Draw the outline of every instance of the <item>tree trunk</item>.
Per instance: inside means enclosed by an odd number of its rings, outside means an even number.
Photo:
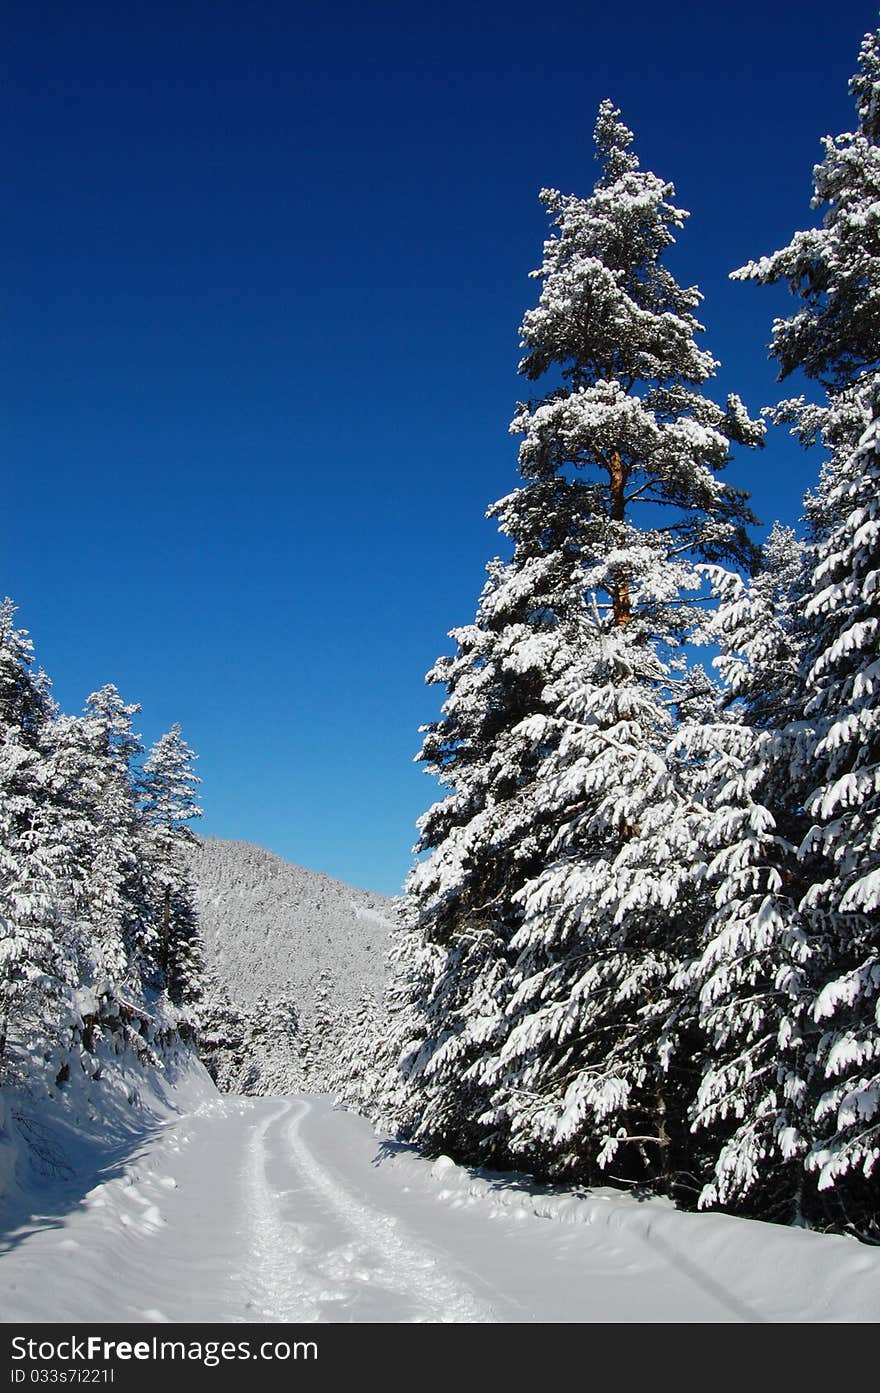
[[[171,917],[171,885],[166,885],[164,891],[164,898],[162,932],[162,966],[166,988],[169,986],[169,982],[171,931],[170,925]]]
[[[615,449],[611,451],[610,464],[610,516],[612,521],[621,522],[625,521],[625,489],[626,475],[619,451]],[[612,588],[613,622],[615,628],[629,623],[632,616],[629,583],[628,578],[624,572],[618,571]]]
[[[0,1061],[4,1058],[6,1052],[11,1010],[7,994],[7,1003],[0,1017]],[[11,987],[14,975],[12,965],[9,963],[5,976],[5,981],[7,993]]]

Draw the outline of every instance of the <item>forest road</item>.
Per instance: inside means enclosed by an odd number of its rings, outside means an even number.
[[[57,1178],[39,1191],[40,1209],[0,1233],[0,1318],[6,1321],[96,1321],[332,1323],[338,1322],[445,1323],[686,1321],[747,1321],[761,1319],[738,1283],[727,1282],[683,1245],[671,1245],[627,1200],[598,1198],[595,1221],[558,1222],[520,1199],[530,1191],[525,1179],[497,1177],[478,1196],[470,1192],[467,1173],[417,1157],[406,1148],[378,1141],[366,1120],[320,1096],[244,1098],[214,1094],[194,1111],[158,1127],[107,1164]]]
[[[316,1101],[300,1097],[272,1110],[253,1128],[249,1142],[246,1190],[252,1221],[251,1266],[262,1295],[263,1318],[287,1321],[491,1322],[495,1319],[490,1302],[474,1290],[475,1285],[450,1254],[414,1237],[399,1217],[354,1190],[310,1144],[307,1124],[316,1106]]]

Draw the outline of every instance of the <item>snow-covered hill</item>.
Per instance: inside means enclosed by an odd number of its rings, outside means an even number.
[[[353,1006],[363,986],[381,992],[388,935],[394,909],[393,901],[366,890],[357,889],[292,864],[269,852],[246,842],[200,838],[193,852],[200,923],[205,941],[207,964],[221,979],[235,999],[248,1003],[289,988],[304,1021],[311,1022],[321,972],[330,976],[335,1000]]]
[[[284,1092],[299,1086],[321,1087],[324,1068],[337,1049],[341,1030],[355,1017],[365,990],[378,999],[383,991],[386,953],[395,910],[395,902],[370,891],[358,889],[292,864],[252,844],[211,838],[197,841],[191,852],[198,911],[204,941],[208,975],[245,1014],[262,1000],[291,1002],[299,1022],[298,1040],[312,1067],[303,1075],[283,1058],[287,1043],[280,1030],[267,1031],[258,1048],[276,1052],[270,1091]],[[225,1082],[237,1090],[247,1083],[233,1074]],[[263,1069],[263,1081],[255,1091],[265,1091],[267,1070]]]

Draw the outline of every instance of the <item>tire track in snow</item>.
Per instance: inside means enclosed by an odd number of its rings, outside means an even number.
[[[261,1129],[263,1133],[295,1105],[298,1110],[285,1132],[291,1158],[302,1176],[349,1230],[383,1261],[377,1279],[418,1303],[426,1312],[425,1319],[443,1323],[495,1323],[496,1318],[490,1306],[476,1296],[474,1292],[442,1271],[442,1255],[422,1246],[401,1228],[393,1215],[382,1213],[356,1198],[322,1168],[301,1136],[298,1125],[310,1110],[308,1100],[298,1100],[268,1120]]]
[[[252,1258],[250,1285],[266,1319],[282,1323],[314,1322],[320,1319],[320,1307],[296,1266],[296,1247],[291,1241],[288,1227],[280,1216],[277,1198],[269,1184],[266,1172],[266,1135],[271,1128],[290,1112],[292,1104],[288,1102],[268,1116],[254,1128],[248,1144],[248,1156],[245,1174],[245,1194],[250,1217]]]

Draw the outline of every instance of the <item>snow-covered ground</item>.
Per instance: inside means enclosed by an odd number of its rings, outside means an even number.
[[[77,1172],[42,1180],[38,1203],[21,1192],[7,1196],[0,1261],[0,1310],[5,1321],[420,1322],[833,1321],[876,1320],[880,1314],[880,1252],[852,1241],[720,1216],[680,1214],[662,1201],[641,1202],[617,1192],[555,1193],[513,1177],[474,1176],[442,1158],[434,1163],[379,1141],[366,1121],[320,1097],[238,1098],[220,1095],[191,1072],[186,1114],[150,1112],[150,1123],[124,1150],[82,1154]]]

